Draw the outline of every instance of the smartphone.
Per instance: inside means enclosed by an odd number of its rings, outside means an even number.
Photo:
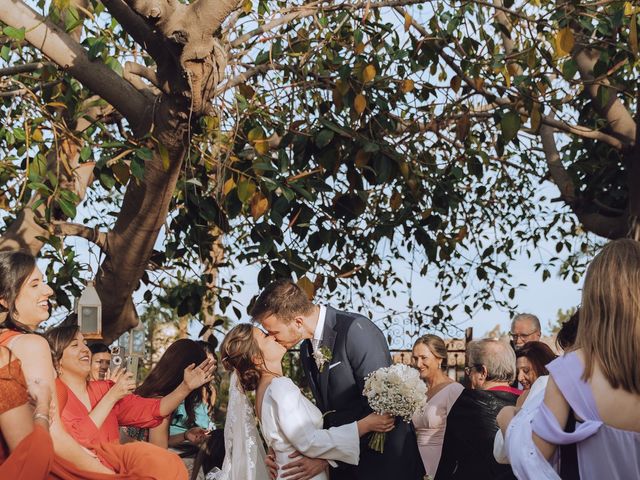
[[[117,367],[123,368],[121,369],[126,369],[126,361],[123,350],[118,346],[110,346],[111,358],[109,368],[112,373]]]

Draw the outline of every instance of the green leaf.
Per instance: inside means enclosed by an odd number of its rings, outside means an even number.
[[[131,173],[135,178],[139,179],[143,179],[144,173],[144,163],[137,158],[136,158],[131,162],[130,167]]]
[[[153,153],[149,148],[143,147],[135,151],[137,157],[144,161],[148,161],[153,159]]]
[[[25,39],[25,28],[23,27],[19,28],[19,29],[9,26],[5,27],[4,26],[3,33],[7,36],[16,40],[21,41]]]
[[[313,196],[310,192],[294,183],[289,186],[295,191],[306,199],[312,202],[313,201],[315,200]]]
[[[164,171],[166,172],[168,171],[170,166],[170,162],[169,153],[167,149],[162,143],[158,143],[158,151],[162,161],[162,166]]]
[[[106,49],[106,45],[100,38],[100,40],[93,42],[88,51],[88,55],[90,59],[96,59],[101,56],[102,52]]]
[[[116,181],[110,172],[102,171],[99,176],[99,179],[103,186],[108,190],[109,190],[115,186],[116,182]]]
[[[323,148],[330,144],[334,137],[334,132],[331,130],[325,128],[318,133],[315,138],[315,143],[318,148]]]
[[[76,213],[76,206],[72,203],[68,201],[61,198],[59,198],[57,202],[64,214],[71,219],[75,217]]]
[[[28,186],[31,190],[35,190],[39,192],[40,194],[45,195],[49,195],[54,192],[46,185],[42,183],[38,182],[29,182]]]
[[[16,140],[20,141],[24,141],[26,138],[26,137],[24,129],[17,127],[13,129],[13,133]]]
[[[516,137],[521,125],[520,115],[515,112],[509,111],[502,117],[501,122],[501,128],[505,144],[511,141]]]
[[[85,145],[81,150],[80,154],[80,158],[84,161],[91,157],[92,153],[92,150],[90,146],[89,145]]]
[[[83,20],[77,9],[71,6],[69,6],[66,10],[64,18],[65,22],[65,31],[70,32],[82,24]]]
[[[123,68],[122,66],[115,57],[110,56],[105,60],[105,64],[121,76],[123,75]]]
[[[570,60],[565,61],[562,66],[562,71],[563,75],[566,80],[572,80],[575,76],[578,70],[578,68],[576,62],[572,59],[568,59]]]
[[[238,183],[237,188],[237,193],[239,200],[243,203],[247,203],[251,198],[255,192],[256,188],[255,183],[249,180],[243,180]]]

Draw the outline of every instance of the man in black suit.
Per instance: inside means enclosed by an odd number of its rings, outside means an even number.
[[[317,405],[324,414],[325,428],[351,423],[367,416],[371,411],[366,398],[362,394],[365,378],[369,373],[391,364],[391,358],[387,343],[380,329],[367,318],[359,314],[343,312],[327,306],[313,304],[297,285],[287,280],[279,280],[266,287],[254,304],[250,315],[258,322],[285,347],[291,348],[303,340],[301,347],[301,360]],[[368,448],[369,434],[361,439],[359,466],[331,463],[331,480],[423,480],[424,470],[417,446],[416,437],[411,425],[398,420],[393,431],[387,433],[383,455]],[[327,460],[299,458],[290,464],[283,467],[286,471],[301,472],[300,479],[310,478],[327,468]]]

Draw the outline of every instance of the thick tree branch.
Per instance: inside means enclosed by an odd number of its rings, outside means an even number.
[[[579,12],[574,4],[565,0],[557,0],[558,7],[563,10],[570,23],[570,28],[577,33],[575,43],[570,55],[578,67],[578,71],[587,91],[593,100],[596,109],[600,115],[607,119],[609,127],[615,136],[619,138],[627,147],[633,145],[636,140],[636,132],[637,126],[632,116],[617,96],[617,92],[611,88],[609,80],[605,77],[596,79],[594,73],[594,68],[601,56],[598,48],[590,48],[588,34],[584,32],[580,24]],[[600,89],[608,89],[608,95],[597,95]],[[602,100],[607,97],[609,97],[603,105]]]
[[[17,28],[24,27],[26,31],[26,40],[58,65],[66,70],[86,87],[103,98],[110,103],[127,118],[134,129],[140,132],[149,127],[149,102],[145,97],[108,67],[100,62],[90,60],[85,50],[74,40],[60,28],[50,22],[19,0],[0,0],[0,21]]]
[[[131,73],[146,79],[153,85],[159,89],[161,88],[160,83],[158,79],[157,74],[154,70],[134,62],[126,62],[125,69]]]
[[[83,238],[93,243],[106,253],[107,251],[107,232],[100,231],[97,227],[93,228],[80,224],[68,222],[53,222],[53,234],[60,236],[74,236]]]
[[[540,134],[542,145],[550,175],[557,187],[559,188],[561,197],[566,203],[571,204],[575,202],[576,198],[576,194],[574,182],[562,164],[560,156],[555,143],[553,128],[547,125],[543,125],[540,129]]]
[[[603,79],[596,81],[593,73],[593,69],[599,58],[599,53],[594,50],[588,48],[588,46],[576,43],[572,55],[584,84],[600,114],[607,119],[609,127],[614,134],[627,146],[631,145],[635,142],[636,134],[636,124],[632,116],[617,96],[615,91],[610,88],[610,84],[607,79]],[[605,105],[601,105],[597,95],[600,88],[609,88],[609,100]]]
[[[600,131],[577,125],[568,124],[563,121],[555,119],[549,116],[543,115],[542,114],[541,119],[542,124],[549,126],[562,131],[579,137],[597,140],[605,143],[617,149],[623,149],[624,145],[618,138]],[[529,114],[525,110],[521,109],[520,113]]]
[[[189,147],[188,143],[189,123],[176,117],[184,107],[184,99],[162,95],[155,107],[154,140],[146,143],[153,152],[153,158],[145,163],[143,177],[139,182],[130,181],[127,186],[120,211],[114,226],[107,235],[108,253],[99,270],[96,280],[96,288],[103,304],[103,312],[108,312],[107,316],[103,313],[105,339],[112,340],[116,338],[123,332],[137,324],[138,317],[130,296],[138,288],[140,280],[149,266],[149,260],[160,230],[165,224],[169,207],[181,170],[185,153]],[[157,147],[161,143],[166,149],[165,154],[161,155]],[[115,290],[112,285],[119,285]]]
[[[151,26],[122,0],[102,0],[102,2],[109,12],[120,24],[127,33],[137,43],[145,49],[158,64],[163,63],[169,52],[162,36],[156,33]]]
[[[184,4],[177,2],[158,2],[154,0],[130,0],[131,8],[140,15],[149,21],[155,23],[155,27],[167,38],[176,43],[182,44],[181,63],[184,68],[187,61],[194,60],[202,60],[208,57],[214,51],[215,33],[220,27],[225,19],[241,4],[241,0],[198,0],[191,4]]]
[[[150,86],[144,83],[141,78],[148,78],[142,75],[144,67],[141,66],[133,62],[126,62],[123,73],[123,78],[127,81],[140,92],[144,94],[151,101],[158,95],[162,92],[152,85]],[[136,66],[141,67],[139,70]]]
[[[582,199],[577,197],[574,183],[561,162],[560,156],[555,142],[553,129],[548,126],[542,126],[540,132],[544,151],[551,179],[559,189],[562,200],[573,210],[579,220],[587,230],[606,238],[612,239],[625,237],[629,230],[629,220],[628,211],[624,211],[622,215],[607,216],[597,212],[597,206],[588,204]]]

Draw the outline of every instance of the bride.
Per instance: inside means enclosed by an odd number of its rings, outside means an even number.
[[[370,432],[387,432],[394,428],[394,418],[387,415],[371,414],[359,421],[337,427],[322,430],[323,418],[321,412],[302,393],[292,380],[283,375],[281,362],[286,350],[275,339],[249,324],[239,324],[228,333],[221,346],[222,365],[232,372],[225,435],[226,454],[222,470],[209,477],[224,480],[269,480],[264,461],[264,450],[256,431],[253,411],[243,392],[256,391],[255,410],[265,442],[275,452],[276,462],[280,467],[287,462],[289,454],[297,451],[308,457],[357,464],[360,456],[360,436]],[[312,480],[328,480],[328,473],[321,473]]]

